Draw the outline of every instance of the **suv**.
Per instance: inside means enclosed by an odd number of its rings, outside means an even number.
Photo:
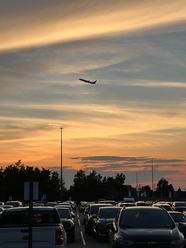
[[[107,238],[108,234],[108,229],[106,228],[106,224],[111,222],[114,220],[121,209],[121,207],[111,206],[107,206],[109,207],[100,207],[96,218],[94,219],[93,224],[93,238],[95,238],[98,243],[102,238]]]
[[[66,232],[67,236],[67,240],[72,243],[75,241],[75,224],[74,219],[75,215],[71,213],[69,209],[68,208],[56,207],[58,211],[62,222]]]
[[[88,236],[92,236],[93,232],[93,221],[95,217],[96,219],[98,211],[100,207],[109,206],[113,206],[112,204],[108,204],[96,203],[94,204],[90,204],[86,210],[85,211],[85,217],[84,221],[85,227],[85,233],[89,234],[88,235]]]
[[[23,206],[22,202],[18,201],[8,201],[7,200],[6,205],[12,205],[14,207],[23,207]]]

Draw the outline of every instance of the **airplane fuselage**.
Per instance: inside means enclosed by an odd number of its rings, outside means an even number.
[[[78,80],[85,82],[85,83],[94,84],[98,81],[97,80],[93,81],[82,79],[81,78]]]

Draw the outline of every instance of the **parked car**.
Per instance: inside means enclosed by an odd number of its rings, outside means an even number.
[[[106,203],[111,204],[115,206],[117,205],[117,202],[113,200],[99,200],[98,203]]]
[[[23,206],[22,202],[18,201],[7,201],[5,205],[12,205],[14,207],[23,207]]]
[[[70,208],[66,208],[58,207],[57,209],[59,213],[61,220],[65,229],[67,235],[67,239],[68,241],[73,243],[75,240],[75,225],[74,218],[71,213],[69,209]]]
[[[58,207],[69,208],[70,212],[75,212],[72,207],[70,203],[62,203],[64,202],[60,203],[57,205],[56,206]]]
[[[134,204],[134,205],[139,206],[146,206],[146,202],[144,201],[136,201]]]
[[[95,202],[87,202],[84,209],[82,213],[83,215],[83,222],[84,226],[88,215],[88,213],[89,209],[91,204],[95,204]]]
[[[1,215],[4,210],[4,209],[1,205],[0,208],[0,217]]]
[[[86,208],[85,215],[86,213],[85,217],[85,221],[84,219],[85,225],[85,233],[89,234],[88,235],[88,236],[92,236],[93,232],[93,219],[97,217],[97,214],[100,207],[107,206],[114,206],[111,204],[102,204],[96,203],[94,204],[90,204],[88,208],[87,210]]]
[[[171,217],[165,209],[153,207],[139,207],[129,207],[121,210],[120,212],[113,222],[107,224],[107,228],[109,229],[108,238],[109,247],[116,248],[126,248],[130,247],[135,248],[145,248],[149,247],[158,248],[158,247],[165,248],[183,248],[186,242],[184,237],[180,230],[185,226],[179,223],[178,228],[175,223]]]
[[[4,210],[5,209],[12,208],[15,206],[11,205],[3,205]]]
[[[135,203],[129,202],[121,202],[116,205],[120,207],[126,207],[124,208],[129,207],[135,206]]]
[[[47,201],[46,206],[54,207],[59,204],[56,202],[48,202]]]
[[[172,208],[175,212],[176,211],[182,212],[186,211],[186,202],[176,201],[174,203],[173,201]]]
[[[66,233],[62,223],[58,212],[56,208],[48,207],[33,207],[32,212],[32,216],[30,216],[30,211],[29,207],[14,207],[3,211],[1,215],[0,222],[0,247],[8,248],[19,248],[28,247],[29,237],[30,239],[29,232],[29,227],[30,219],[32,222],[32,247],[45,248],[66,248]]]
[[[167,203],[157,203],[153,204],[153,207],[158,207],[163,208],[168,211],[171,211],[172,210],[171,206]]]
[[[93,220],[93,238],[95,238],[98,243],[102,238],[107,238],[108,234],[108,229],[106,228],[106,224],[114,220],[116,217],[121,208],[121,207],[110,206],[108,207],[100,207],[98,211],[97,217]]]
[[[186,238],[186,217],[182,212],[176,211],[168,211],[168,212],[173,219],[176,224],[178,225],[179,223],[183,223],[185,226],[185,228],[182,232],[185,238]]]

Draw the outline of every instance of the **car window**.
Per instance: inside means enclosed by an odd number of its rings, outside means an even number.
[[[69,211],[65,209],[58,209],[58,211],[61,219],[62,218],[67,218],[67,219],[71,218]]]
[[[123,211],[121,217],[119,225],[123,227],[130,228],[174,228],[174,224],[171,219],[170,216],[163,211],[157,211],[138,210],[134,211]]]
[[[186,217],[184,215],[180,213],[181,214],[177,213],[171,213],[171,215],[175,222],[186,222]]]
[[[101,218],[115,218],[120,209],[118,208],[110,208],[108,209],[100,209],[99,216]]]
[[[29,212],[27,211],[23,211],[21,212],[10,212],[2,215],[1,218],[1,223],[0,221],[1,226],[27,225],[29,224]],[[57,213],[57,211],[44,211],[34,210],[33,212],[32,221],[33,225],[39,225],[49,223],[60,223],[59,216]]]

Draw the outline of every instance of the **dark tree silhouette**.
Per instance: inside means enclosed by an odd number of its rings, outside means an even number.
[[[3,201],[7,201],[10,197],[14,200],[19,200],[24,201],[24,182],[28,182],[31,180],[38,182],[39,182],[39,199],[41,199],[43,195],[46,195],[46,200],[55,200],[59,199],[59,177],[57,172],[53,173],[49,170],[44,168],[40,169],[37,167],[35,168],[31,166],[26,166],[20,161],[22,160],[18,160],[15,164],[12,164],[6,167],[4,170],[1,167],[0,174],[0,179],[2,183],[0,185],[0,196],[2,196],[3,200]],[[64,193],[66,190],[64,187],[63,189]]]
[[[169,182],[164,178],[162,178],[158,181],[156,190],[154,194],[154,195],[160,197],[167,197],[169,196],[169,192],[171,192],[173,195],[174,189],[173,187],[171,183],[170,185]]]

